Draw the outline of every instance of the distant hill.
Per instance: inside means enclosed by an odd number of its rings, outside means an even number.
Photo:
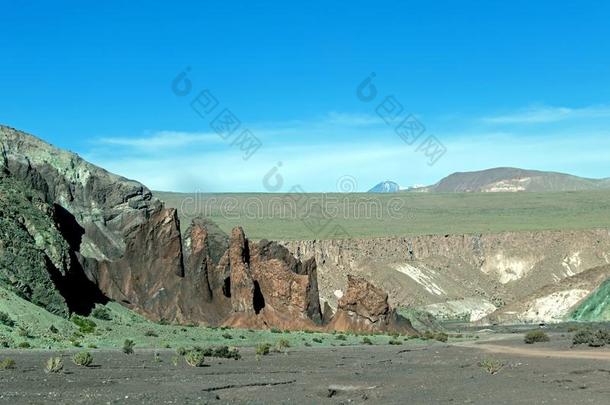
[[[485,170],[470,172],[460,172],[452,174],[444,178],[434,185],[410,190],[417,192],[545,192],[578,191],[605,189],[610,189],[610,178],[602,179],[589,179],[562,173],[520,169],[516,168],[494,168]]]
[[[396,183],[391,181],[384,181],[380,183],[379,183],[368,191],[368,192],[375,193],[390,193],[397,192],[401,190],[400,186]]]

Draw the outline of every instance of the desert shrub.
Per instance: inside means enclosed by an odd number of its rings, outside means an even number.
[[[53,333],[54,334],[60,333],[59,332],[59,330],[53,325],[52,324],[49,328],[49,332]]]
[[[312,345],[308,342],[306,342],[305,341],[304,346],[309,347]]]
[[[288,340],[286,339],[279,339],[281,340],[277,341],[276,346],[277,350],[284,350],[290,347],[290,344]]]
[[[222,337],[225,339],[233,339],[233,336],[232,335],[228,333],[224,333],[223,335],[222,333]]]
[[[180,347],[176,349],[176,353],[180,356],[182,356],[186,355],[187,351],[187,349],[183,347]]]
[[[122,350],[123,352],[124,353],[129,355],[134,353],[135,342],[134,341],[130,339],[126,339],[123,344]]]
[[[28,338],[31,337],[31,332],[28,327],[24,325],[20,325],[17,329],[17,333],[20,337],[24,337]]]
[[[79,366],[86,367],[90,366],[93,361],[93,356],[87,351],[83,351],[77,353],[73,355],[72,360],[75,364]]]
[[[89,334],[95,332],[96,326],[97,326],[95,322],[89,319],[82,317],[78,315],[72,315],[71,320],[79,329],[80,332],[84,334]]]
[[[112,317],[110,313],[109,309],[104,306],[97,304],[91,313],[91,316],[97,319],[102,320],[108,321],[112,320]]]
[[[203,366],[205,358],[204,353],[198,350],[189,350],[184,357],[187,364],[193,367],[199,367]]]
[[[91,349],[96,349],[98,348],[97,345],[93,344],[88,344],[87,347]]]
[[[323,343],[323,340],[320,338],[315,337],[315,338],[312,339],[313,342],[318,343]]]
[[[227,346],[218,346],[220,347],[215,347],[212,352],[209,356],[212,357],[232,359],[237,360],[241,359],[241,355],[238,350],[237,348],[230,348]]]
[[[31,348],[31,344],[25,341],[24,342],[20,342],[18,345],[18,348],[24,349],[28,349]]]
[[[151,330],[146,330],[148,331],[145,331],[144,335],[148,337],[158,337],[158,335],[155,331]]]
[[[174,367],[178,366],[180,357],[178,356],[173,356],[171,360],[172,364]]]
[[[389,342],[390,345],[402,345],[402,342],[400,340],[392,339]]]
[[[276,328],[271,328],[270,331],[272,333],[282,333],[282,331],[280,329]]]
[[[347,339],[347,337],[345,335],[341,334],[339,335],[337,335],[335,339],[337,340],[346,341]]]
[[[62,371],[64,366],[61,357],[52,357],[47,360],[47,361],[44,368],[45,372],[50,373],[58,373]]]
[[[13,343],[12,339],[9,337],[0,335],[0,348],[10,348]]]
[[[261,343],[256,346],[256,355],[259,356],[264,356],[269,354],[271,348],[271,344],[267,343]]]
[[[362,344],[369,345],[373,345],[373,343],[369,337],[363,337],[362,341],[361,342]]]
[[[0,311],[0,324],[2,324],[9,327],[14,327],[15,323],[15,322],[8,314],[8,313]]]
[[[163,318],[161,319],[157,322],[160,326],[161,325],[165,326],[170,325],[170,322],[167,320]]]
[[[438,332],[434,334],[434,339],[440,342],[447,342],[448,340],[448,334],[443,332]]]
[[[156,352],[155,350],[153,357],[153,361],[157,363],[158,363],[162,362],[159,352]]]
[[[587,328],[579,330],[575,333],[572,340],[574,345],[585,344],[591,347],[601,347],[607,344],[610,344],[610,332],[606,330],[598,329],[600,330],[594,330]]]
[[[526,334],[524,338],[524,342],[527,344],[531,344],[541,342],[546,342],[550,341],[550,339],[547,334],[543,331],[539,330],[534,330],[536,331],[531,331]]]
[[[488,359],[484,359],[479,362],[479,367],[486,371],[488,373],[492,375],[496,374],[504,367],[504,363],[496,359],[490,358],[486,358]]]
[[[12,359],[8,358],[10,359],[5,359],[1,361],[0,362],[0,370],[6,370],[15,369],[16,367],[16,362]]]
[[[72,346],[77,347],[82,347],[82,345],[80,341],[76,340],[72,340],[70,341],[72,345]]]

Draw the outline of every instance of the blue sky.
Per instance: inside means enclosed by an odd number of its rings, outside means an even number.
[[[610,177],[610,23],[609,2],[517,1],[410,2],[406,1],[285,2],[253,1],[159,2],[91,2],[20,3],[5,3],[0,14],[1,88],[0,123],[30,132],[122,175],[136,179],[155,189],[182,191],[271,191],[264,179],[276,165],[282,181],[275,191],[286,191],[297,185],[307,191],[335,191],[346,176],[360,192],[383,180],[394,180],[405,186],[432,183],[452,172],[506,166],[562,171],[589,177]],[[224,140],[209,122],[226,107],[242,122],[235,134]],[[411,146],[394,132],[396,123],[411,113],[426,130]],[[219,101],[216,109],[203,119],[189,105],[205,88]],[[246,128],[263,144],[247,161],[233,140]],[[403,114],[389,126],[376,112],[389,95],[403,106]],[[419,145],[433,135],[447,151],[433,166]],[[373,72],[377,98],[367,103],[355,96],[358,85]],[[172,90],[172,80],[187,68],[192,92],[178,97]]]

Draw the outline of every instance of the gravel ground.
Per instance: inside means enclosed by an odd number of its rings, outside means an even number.
[[[502,404],[506,403],[543,404],[608,403],[610,396],[610,349],[570,348],[569,338],[556,334],[548,344],[524,345],[521,336],[514,335],[473,343],[454,345],[435,343],[425,346],[410,345],[288,349],[287,353],[273,353],[257,360],[253,349],[243,349],[241,360],[206,358],[206,366],[199,368],[189,367],[182,358],[175,366],[176,354],[171,350],[159,351],[160,361],[155,361],[154,351],[142,350],[128,356],[118,351],[92,350],[95,360],[90,368],[79,368],[70,361],[70,352],[57,353],[44,351],[0,351],[0,359],[11,358],[17,362],[17,369],[0,371],[0,403],[63,404],[93,403],[97,404],[286,403],[308,404],[313,403],[394,403],[399,404],[452,403]],[[48,357],[62,354],[65,364],[64,373],[46,375],[42,366]],[[478,365],[481,360],[492,358],[505,364],[497,374],[491,375]],[[599,359],[590,354],[600,353]],[[552,356],[544,356],[546,349]]]

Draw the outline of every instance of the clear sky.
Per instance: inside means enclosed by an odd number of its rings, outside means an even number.
[[[561,171],[589,177],[610,177],[610,1],[354,1],[285,1],[125,2],[3,2],[0,18],[0,123],[27,131],[122,175],[140,180],[153,189],[181,191],[286,191],[297,184],[305,191],[334,191],[345,186],[364,192],[381,180],[393,180],[404,186],[433,183],[451,172],[506,166]],[[410,113],[426,130],[418,138],[410,131],[410,144],[399,137],[394,128]],[[263,144],[247,161],[235,140],[246,129]],[[210,122],[227,107],[241,124],[232,135]],[[199,115],[190,105],[207,88],[218,104],[211,112]],[[187,68],[191,91],[181,97],[173,91],[172,81]],[[373,72],[376,97],[368,102],[356,88]],[[447,151],[431,166],[429,157],[431,134]],[[392,115],[392,110],[388,95],[402,106],[401,114]],[[280,162],[279,171],[269,173]]]

